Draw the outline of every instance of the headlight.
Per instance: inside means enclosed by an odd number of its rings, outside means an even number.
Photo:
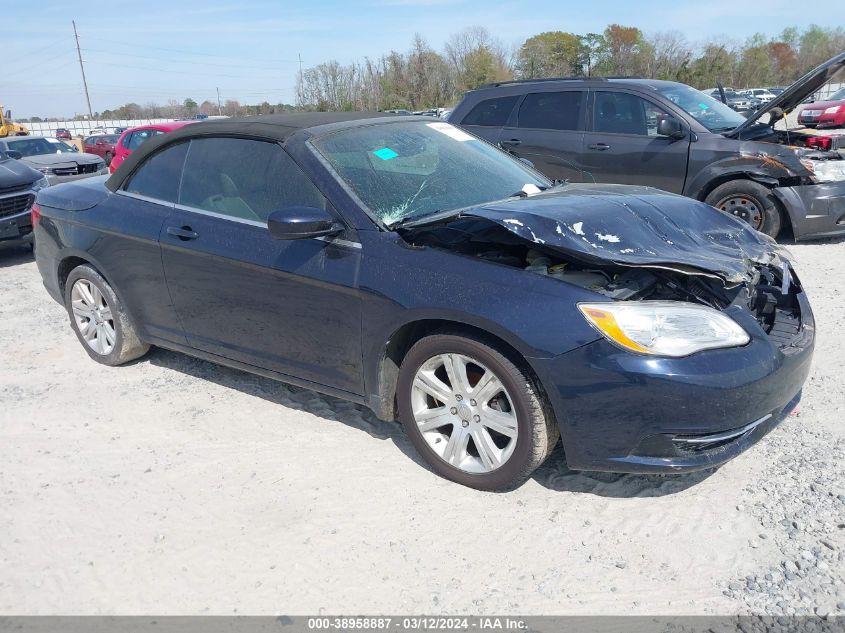
[[[815,180],[820,183],[840,181],[845,180],[845,160],[821,160],[801,159],[801,163],[813,174]]]
[[[643,354],[673,357],[682,357],[702,350],[740,346],[748,343],[750,338],[743,328],[726,315],[710,307],[669,301],[642,301],[644,302],[583,303],[577,304],[587,321],[609,340],[623,349]]]
[[[834,114],[838,112],[841,106],[837,105],[838,106],[833,106],[826,109],[824,111],[825,114]]]
[[[40,179],[34,183],[33,182],[32,188],[34,191],[38,191],[44,188],[49,186],[50,184],[46,176]]]

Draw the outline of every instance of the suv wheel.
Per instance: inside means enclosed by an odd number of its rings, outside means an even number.
[[[748,180],[732,180],[717,187],[706,197],[705,202],[725,213],[731,215],[748,223],[755,229],[775,238],[781,229],[781,217],[779,209],[772,193],[768,188],[756,182]]]
[[[498,351],[478,340],[458,335],[438,334],[421,339],[410,350],[402,363],[397,388],[397,397],[400,419],[412,443],[435,472],[448,479],[478,489],[491,491],[510,489],[522,483],[549,455],[559,436],[559,430],[532,380]]]
[[[65,283],[65,304],[71,320],[71,325],[84,349],[93,360],[113,367],[141,357],[148,351],[149,345],[141,342],[134,327],[114,291],[105,279],[91,266],[81,265],[71,271]]]

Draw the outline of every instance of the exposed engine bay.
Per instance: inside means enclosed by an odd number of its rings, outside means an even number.
[[[681,301],[705,305],[721,311],[731,306],[740,306],[753,314],[765,332],[787,346],[800,330],[800,310],[796,296],[800,286],[787,264],[754,264],[748,280],[737,283],[728,282],[716,275],[684,266],[658,263],[651,265],[627,265],[608,261],[600,264],[535,242],[528,242],[497,224],[483,219],[461,218],[444,223],[401,230],[402,239],[414,246],[441,249],[542,275],[584,288],[618,301],[639,301],[644,300]]]

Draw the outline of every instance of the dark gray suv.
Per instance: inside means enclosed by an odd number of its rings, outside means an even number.
[[[696,198],[743,219],[760,231],[775,237],[783,227],[790,227],[796,240],[845,234],[845,158],[836,150],[839,139],[788,129],[776,123],[845,66],[844,52],[809,73],[746,119],[722,102],[684,84],[660,80],[583,78],[500,82],[469,92],[449,116],[449,121],[534,164],[537,169],[552,178],[577,182],[599,182],[647,185]]]

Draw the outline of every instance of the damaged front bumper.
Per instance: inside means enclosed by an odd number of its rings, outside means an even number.
[[[736,309],[729,314],[750,333],[751,342],[742,347],[701,352],[680,359],[632,354],[621,350],[603,339],[551,359],[534,359],[533,364],[545,386],[558,420],[568,464],[572,469],[641,473],[686,472],[717,466],[735,457],[764,436],[794,409],[809,371],[814,343],[814,320],[806,296],[800,292],[801,324],[799,333],[788,340],[762,330],[750,313]]]
[[[789,187],[776,187],[773,192],[788,214],[796,241],[804,239],[815,239],[845,235],[845,181]]]

